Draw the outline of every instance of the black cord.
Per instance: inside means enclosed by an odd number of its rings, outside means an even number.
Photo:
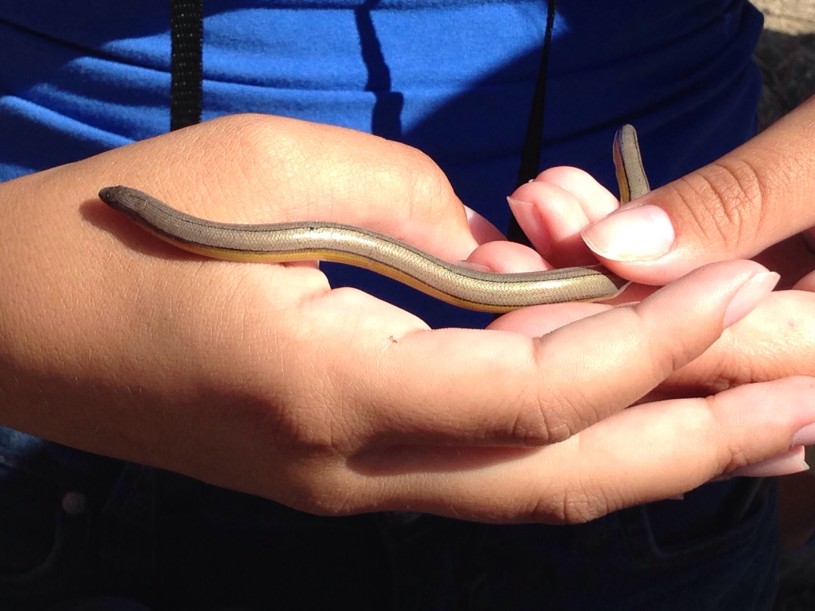
[[[544,38],[540,61],[524,143],[516,183],[519,186],[535,178],[539,170],[543,143],[545,101],[549,62],[557,5],[557,0],[549,0],[547,6],[547,14]],[[508,231],[509,240],[528,243],[516,220],[512,217]]]
[[[203,0],[171,0],[171,83],[170,106],[170,129],[175,130],[200,122],[202,110],[202,92],[203,70],[202,64],[203,46]]]

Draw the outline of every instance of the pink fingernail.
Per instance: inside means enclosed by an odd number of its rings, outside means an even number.
[[[535,207],[532,203],[509,196],[506,199],[511,211],[512,211],[513,215],[519,222],[523,221],[531,223],[534,225],[539,225],[540,223]]]
[[[662,208],[649,204],[622,209],[587,227],[582,234],[583,240],[592,251],[607,259],[626,262],[647,261],[658,259],[669,252],[675,239],[675,233],[669,216]]]
[[[803,446],[798,446],[784,453],[766,460],[739,468],[727,475],[731,477],[770,477],[788,475],[806,471],[810,468],[805,459],[805,452]]]
[[[533,203],[511,196],[507,196],[506,199],[511,208],[520,207],[518,208],[528,209],[533,207]]]
[[[537,238],[535,244],[538,251],[544,257],[551,252],[552,239],[551,234],[543,222],[534,204],[508,196],[507,201],[514,216],[521,226],[528,233],[535,233]]]
[[[777,284],[780,278],[779,274],[767,271],[757,273],[748,279],[739,289],[732,298],[724,314],[723,323],[725,327],[729,327],[751,312],[766,295],[770,293]]]

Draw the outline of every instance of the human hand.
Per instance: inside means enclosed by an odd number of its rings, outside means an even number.
[[[491,330],[429,329],[416,317],[353,289],[331,289],[315,264],[259,265],[202,261],[160,243],[102,205],[94,195],[102,185],[122,183],[142,188],[188,211],[217,220],[256,222],[316,218],[360,224],[395,236],[453,261],[480,251],[480,264],[489,265],[489,252],[476,246],[494,232],[474,215],[471,223],[440,171],[428,159],[412,149],[353,132],[267,117],[234,117],[185,130],[1,185],[4,236],[0,285],[0,415],[4,424],[77,447],[173,470],[216,484],[261,495],[305,511],[333,514],[378,510],[415,510],[483,520],[582,521],[634,503],[676,495],[727,471],[765,468],[767,458],[789,471],[801,469],[800,456],[789,452],[815,417],[814,383],[807,377],[747,386],[704,399],[675,400],[626,408],[711,345],[725,327],[748,313],[775,281],[758,263],[738,261],[705,267],[632,307],[607,308],[539,338],[523,335],[528,321],[568,311],[569,307],[532,308],[501,319]],[[740,408],[745,402],[759,406],[746,415]]]
[[[585,229],[583,237],[592,250],[613,270],[638,282],[661,285],[705,263],[736,258],[758,258],[780,271],[784,277],[783,288],[811,289],[814,281],[811,274],[815,258],[805,242],[815,224],[815,190],[815,102],[815,97],[762,133],[717,161],[624,206],[617,212]]]
[[[559,262],[592,261],[592,255],[601,259],[608,268],[636,282],[658,287],[706,263],[737,258],[757,258],[782,273],[782,287],[810,288],[814,280],[809,276],[815,257],[805,242],[810,241],[815,221],[815,208],[812,204],[815,181],[815,120],[815,97],[753,139],[713,163],[618,208],[617,199],[585,173],[568,168],[554,168],[543,173],[533,184],[521,186],[513,196],[515,213],[540,252]]]
[[[781,274],[780,288],[793,289],[775,293],[744,321],[729,331],[702,357],[660,387],[661,392],[680,395],[702,394],[749,382],[776,379],[790,375],[815,373],[811,348],[815,330],[815,296],[813,292],[815,256],[809,246],[815,214],[812,202],[815,183],[812,118],[815,114],[815,104],[811,101],[758,137],[714,163],[618,209],[616,198],[583,172],[568,168],[555,168],[543,173],[535,182],[521,187],[513,196],[516,216],[541,251],[560,265],[575,265],[598,256],[611,271],[644,284],[663,284],[702,264],[729,258],[752,257]],[[637,284],[622,299],[636,299],[654,289]]]

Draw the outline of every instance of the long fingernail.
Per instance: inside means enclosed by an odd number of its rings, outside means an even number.
[[[582,233],[583,240],[592,251],[604,258],[623,262],[649,261],[657,259],[668,253],[675,239],[675,232],[668,214],[661,208],[654,205],[646,204],[617,211],[586,228]]]
[[[787,452],[763,461],[742,467],[727,475],[731,477],[770,477],[788,475],[807,471],[809,467],[805,460],[805,455],[803,446],[798,446]]]
[[[732,298],[725,311],[723,322],[725,328],[734,324],[751,312],[766,295],[770,293],[777,284],[780,278],[778,273],[766,271],[757,273],[748,279],[738,290]]]

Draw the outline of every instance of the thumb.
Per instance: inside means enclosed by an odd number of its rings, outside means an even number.
[[[761,134],[719,159],[628,204],[583,231],[584,241],[609,269],[633,281],[648,284],[664,284],[706,263],[735,258],[750,258],[772,245],[815,225],[815,97]]]

